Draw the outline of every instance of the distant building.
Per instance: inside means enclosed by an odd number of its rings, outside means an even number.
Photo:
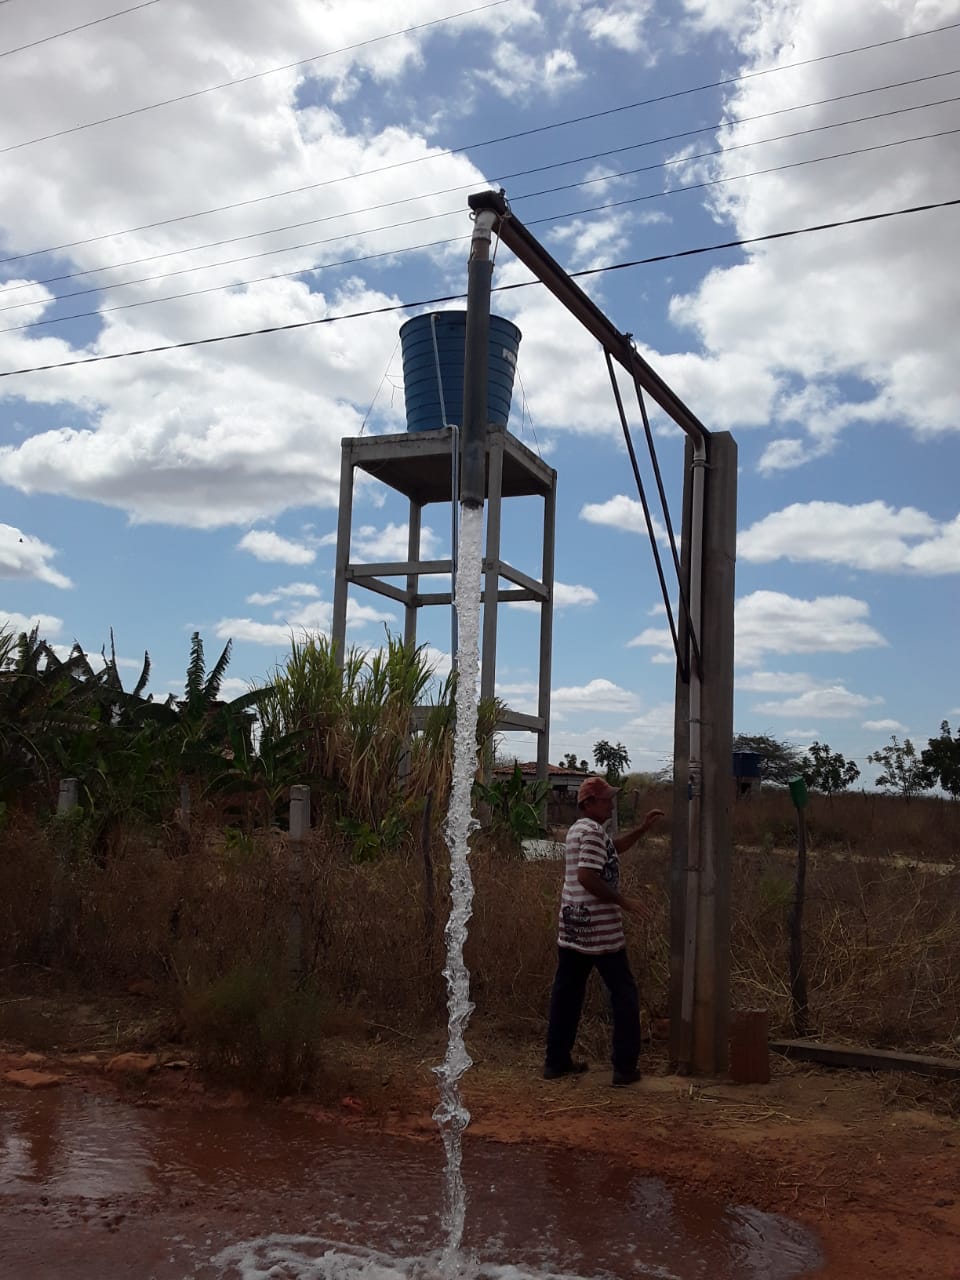
[[[550,799],[558,801],[575,801],[579,786],[588,777],[592,776],[595,771],[574,769],[559,765],[549,765],[547,777],[550,787]],[[505,780],[509,778],[518,764],[524,780],[531,783],[537,780],[537,762],[522,762],[514,761],[509,764],[496,766],[492,771],[494,780]]]

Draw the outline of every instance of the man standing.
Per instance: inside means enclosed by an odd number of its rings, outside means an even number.
[[[617,789],[600,776],[587,778],[578,789],[577,803],[582,816],[569,829],[566,840],[565,871],[560,910],[557,970],[552,989],[543,1078],[555,1079],[587,1070],[587,1064],[572,1058],[588,977],[595,966],[609,991],[613,1020],[612,1054],[614,1086],[626,1086],[639,1080],[640,1025],[638,992],[627,957],[621,912],[645,916],[648,910],[643,902],[619,892],[619,857],[663,816],[662,810],[651,809],[639,826],[613,839],[603,827],[612,815]]]

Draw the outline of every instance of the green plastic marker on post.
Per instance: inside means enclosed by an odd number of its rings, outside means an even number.
[[[809,799],[805,779],[802,777],[793,778],[789,783],[789,789],[794,806],[799,810],[803,809],[807,804]]]

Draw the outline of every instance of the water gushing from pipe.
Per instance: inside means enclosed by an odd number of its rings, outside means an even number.
[[[447,983],[448,1039],[445,1060],[435,1071],[439,1079],[440,1101],[433,1115],[441,1129],[446,1158],[443,1224],[447,1236],[440,1266],[447,1277],[457,1273],[466,1213],[466,1190],[462,1173],[462,1136],[471,1118],[459,1091],[459,1080],[472,1064],[463,1039],[473,1008],[469,993],[469,976],[463,953],[472,911],[473,886],[469,863],[469,835],[478,825],[471,812],[472,790],[476,771],[477,683],[479,664],[480,595],[483,507],[464,503],[461,512],[460,539],[455,601],[459,638],[453,778],[445,836],[450,853],[451,877],[451,908],[445,931],[447,955],[443,972]]]

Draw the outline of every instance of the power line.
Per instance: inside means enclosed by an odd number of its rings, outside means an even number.
[[[86,312],[48,318],[0,329],[0,333],[13,332],[67,322],[226,290],[357,264],[382,258],[449,245],[470,238],[466,235],[358,256],[331,263],[315,263],[292,270],[239,281],[187,290],[177,294],[102,307]],[[762,176],[837,159],[845,159],[871,152],[960,133],[959,127],[792,162],[745,173],[712,179],[577,210],[569,211],[532,220],[529,225],[535,226],[670,196],[683,192],[702,190],[751,177]],[[251,260],[350,238],[356,233],[346,233],[326,240],[264,251],[238,258],[175,271],[61,295],[55,301],[102,292],[107,289],[172,278],[177,276]],[[627,174],[602,177],[516,197],[511,201],[515,205],[525,199],[582,187]],[[453,210],[371,230],[386,231],[450,215],[461,210]],[[723,152],[713,151],[667,163],[684,164]],[[1,312],[37,305],[37,299],[0,308]],[[629,172],[639,172],[663,166],[656,165]]]
[[[82,124],[73,126],[0,148],[0,155],[113,122],[184,101],[195,99],[213,92],[243,84],[271,75],[301,67],[317,61],[373,44],[437,26],[449,21],[511,3],[513,0],[488,0],[487,3],[405,28],[356,42],[350,45],[213,85]]]
[[[0,379],[27,374],[220,343],[243,338],[287,332],[344,321],[464,300],[467,294],[457,293],[312,319],[138,349],[92,356],[0,372]],[[865,224],[913,214],[960,206],[960,198],[947,200],[824,223],[657,255],[602,267],[583,269],[569,274],[573,279],[735,248],[855,225]],[[494,292],[504,292],[530,287],[541,282],[532,280],[494,287]]]
[[[538,134],[622,112],[660,103],[707,90],[724,87],[784,70],[793,69],[887,46],[958,28],[960,21],[935,28],[789,63],[674,91],[664,94],[506,135],[481,140],[434,152],[429,155],[396,162],[359,172],[245,199],[135,226],[32,251],[0,260],[0,266],[7,262],[20,261],[42,254],[51,254],[101,240],[138,232],[244,207],[378,174],[477,149]],[[204,93],[213,91],[209,89],[197,92]],[[24,142],[16,146],[30,145]],[[79,128],[93,127],[88,125]]]
[[[746,117],[736,117],[700,127],[522,170],[498,175],[491,179],[491,185],[501,185],[514,179],[676,141],[718,129],[740,125],[816,107],[936,80],[960,74],[960,68],[910,80],[896,82],[769,111]],[[84,277],[94,274],[230,244],[331,221],[335,221],[439,196],[473,189],[477,184],[473,182],[372,205],[193,245],[142,256],[138,258],[24,282],[0,289],[0,296],[12,292]],[[828,123],[764,139],[757,139],[635,169],[553,189],[557,191],[617,177],[627,176],[773,142],[791,139],[846,126],[909,113],[955,102],[956,97]],[[81,290],[59,296],[71,297],[166,277],[159,275],[100,285],[89,290]],[[172,275],[247,260],[241,257],[224,263],[204,264],[168,274]],[[0,260],[0,265],[20,260],[17,256]],[[301,245],[288,246],[293,249],[310,246]],[[532,197],[519,196],[514,201]]]
[[[0,51],[0,57],[4,57],[24,51],[106,22],[129,13],[149,7],[160,2],[160,0],[142,0],[142,2],[124,9],[81,24],[72,28],[61,31],[11,49]]]

